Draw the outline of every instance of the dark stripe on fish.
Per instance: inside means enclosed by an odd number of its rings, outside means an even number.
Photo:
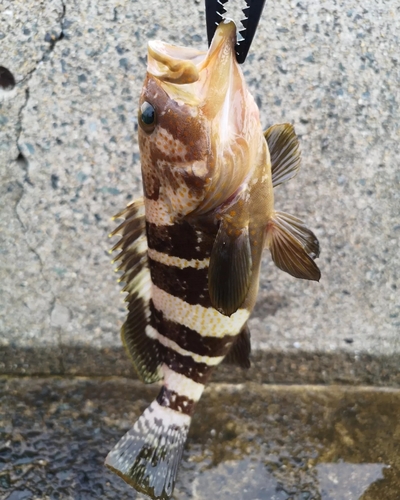
[[[177,394],[178,393],[163,386],[159,394],[156,399],[159,404],[164,407],[167,407],[171,409],[187,415],[192,416],[194,412],[195,405],[195,401],[185,396]]]
[[[190,355],[188,356],[177,353],[174,349],[167,347],[160,343],[159,344],[159,350],[162,354],[163,361],[169,368],[175,372],[185,376],[195,382],[205,384],[210,376],[212,371],[216,367],[207,365],[204,363],[197,363]]]
[[[208,290],[208,268],[199,269],[188,267],[182,269],[176,266],[164,264],[149,258],[149,265],[151,274],[151,278],[154,285],[175,297],[179,298],[189,304],[194,305],[198,304],[206,308],[212,307]]]
[[[178,344],[181,348],[201,356],[217,357],[225,355],[228,351],[236,338],[236,335],[225,334],[222,338],[210,337],[203,337],[196,331],[176,322],[169,320],[164,317],[163,313],[155,308],[154,303],[150,299],[150,308],[151,314],[150,325],[154,328],[162,335]]]
[[[152,223],[146,222],[147,237],[148,243],[148,247],[162,253],[173,256],[189,260],[194,259],[202,260],[210,256],[217,228],[215,228],[214,234],[210,234],[198,231],[186,221],[184,221],[171,225],[164,225],[158,226]]]

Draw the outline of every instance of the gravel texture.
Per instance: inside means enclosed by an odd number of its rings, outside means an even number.
[[[156,38],[178,44],[205,48],[206,36],[203,1],[57,0],[2,0],[0,8],[0,64],[13,72],[17,85],[0,92],[0,373],[129,373],[129,366],[121,349],[118,331],[124,319],[124,307],[107,250],[111,246],[106,235],[115,227],[109,218],[140,192],[141,179],[136,131],[137,102],[146,66],[146,41]],[[294,376],[295,366],[313,366],[308,378],[299,371],[298,380],[310,381],[330,370],[334,374],[347,367],[343,377],[350,382],[368,380],[367,361],[372,364],[376,383],[398,383],[396,372],[400,351],[399,240],[400,236],[399,109],[399,55],[400,9],[397,0],[366,2],[325,1],[287,2],[269,0],[248,59],[243,67],[250,88],[260,107],[263,126],[290,120],[295,125],[303,150],[303,166],[297,178],[276,190],[276,208],[304,218],[320,239],[322,280],[319,284],[295,280],[275,268],[269,256],[265,255],[258,303],[250,323],[256,360],[282,359],[282,380]]]
[[[217,496],[222,500],[381,500],[397,500],[400,486],[399,432],[398,417],[400,406],[400,390],[303,386],[276,386],[212,384],[206,391],[194,416],[173,499],[178,500],[208,500]],[[112,446],[127,431],[156,394],[156,390],[127,379],[32,379],[28,378],[0,379],[0,498],[7,500],[38,500],[145,499],[104,467],[104,458]]]

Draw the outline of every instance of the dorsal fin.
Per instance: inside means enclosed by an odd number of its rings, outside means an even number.
[[[247,369],[251,367],[250,359],[251,347],[250,336],[250,332],[246,322],[245,323],[230,349],[223,361],[224,364],[236,365],[242,368]]]
[[[125,217],[125,219],[109,236],[121,234],[121,239],[114,245],[113,250],[121,249],[114,262],[120,261],[116,271],[124,271],[119,281],[126,282],[123,291],[129,292],[125,300],[128,304],[128,316],[121,330],[122,341],[132,360],[139,377],[146,383],[152,383],[161,379],[160,368],[162,361],[158,346],[158,341],[146,334],[146,328],[149,324],[150,308],[150,294],[151,280],[147,257],[147,243],[145,235],[145,223],[143,198],[132,203],[123,211],[116,215],[113,219]]]
[[[291,123],[273,125],[263,133],[267,142],[271,158],[271,167],[273,188],[284,182],[289,180],[295,176],[300,166],[301,159],[301,155],[298,138]]]

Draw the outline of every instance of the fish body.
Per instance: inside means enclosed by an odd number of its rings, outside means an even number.
[[[224,360],[245,367],[250,366],[250,335],[246,324],[257,297],[262,251],[267,245],[277,266],[297,277],[318,280],[320,275],[314,259],[319,253],[318,241],[299,219],[274,210],[273,187],[294,176],[301,163],[298,142],[292,126],[287,124],[275,126],[263,133],[257,107],[247,88],[240,68],[235,57],[236,27],[233,22],[221,22],[207,52],[173,46],[160,42],[149,42],[148,70],[139,104],[139,132],[144,198],[133,203],[117,216],[126,218],[112,234],[123,235],[113,249],[120,249],[119,259],[127,294],[128,315],[122,329],[122,338],[140,378],[147,383],[162,381],[162,387],[158,396],[130,430],[107,456],[105,464],[138,490],[154,498],[167,499],[171,496],[194,409],[214,368]]]

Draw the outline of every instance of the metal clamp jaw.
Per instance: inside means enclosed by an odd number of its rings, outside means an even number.
[[[257,28],[265,2],[265,0],[246,0],[247,6],[242,10],[245,16],[243,20],[240,20],[244,28],[238,31],[242,38],[237,42],[236,47],[237,61],[241,64],[245,61]],[[224,18],[226,11],[225,6],[229,0],[205,0],[207,30],[208,44],[210,45],[217,26]]]

